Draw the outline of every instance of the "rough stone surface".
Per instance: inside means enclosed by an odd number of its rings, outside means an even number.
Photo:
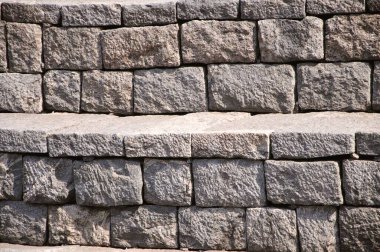
[[[356,134],[356,145],[358,154],[363,155],[376,156],[380,156],[380,133],[370,132],[372,133],[370,133],[361,132]]]
[[[161,3],[159,2],[155,3],[154,1],[149,1],[153,3],[147,4],[143,3],[123,5],[122,20],[123,18],[123,25],[129,27],[136,26],[159,25],[169,24],[177,22],[176,13],[176,5],[175,1],[169,2],[165,2]]]
[[[121,9],[120,5],[116,4],[89,4],[77,4],[62,6],[61,12],[62,14],[62,26],[106,26],[121,25]]]
[[[195,202],[197,206],[206,207],[214,207],[218,206],[227,207],[253,207],[262,206],[266,204],[264,173],[264,168],[263,163],[259,161],[255,161],[239,159],[230,160],[218,159],[199,159],[193,161],[193,174],[194,180]]]
[[[42,111],[42,105],[43,101],[42,94],[42,80],[41,75],[37,74],[30,74],[8,73],[0,73],[0,111],[16,112],[31,113],[38,113]]]
[[[338,229],[337,212],[336,208],[332,207],[322,207],[314,206],[312,207],[303,207],[297,208],[297,223],[299,234],[300,250],[301,252],[316,251],[320,251],[339,252],[339,242]]]
[[[44,30],[44,49],[45,69],[85,70],[92,69],[98,69],[102,68],[101,47],[99,42],[100,32],[101,30],[97,28],[70,28],[52,27]]]
[[[358,13],[365,12],[365,0],[308,0],[307,3],[307,10],[306,10],[308,14],[316,15],[335,14],[354,13]]]
[[[118,248],[102,247],[85,246],[75,245],[50,246],[33,246],[14,244],[4,243],[0,243],[0,250],[4,250],[8,252],[64,252],[92,252],[96,249],[96,252],[124,252],[123,250]],[[129,249],[129,252],[148,252],[148,251],[141,249]],[[174,250],[171,252],[180,252],[180,250]],[[154,251],[149,251],[152,252]]]
[[[133,109],[132,98],[132,80],[133,76],[131,72],[98,71],[91,71],[83,72],[82,85],[81,109],[88,112],[106,113],[127,114],[131,114]]]
[[[0,153],[0,200],[22,200],[22,191],[23,171],[22,156],[17,154]]]
[[[199,20],[208,19],[212,19],[216,20],[221,19],[237,19],[238,16],[239,0],[221,0],[217,1],[213,0],[180,0],[177,4],[177,12],[178,19],[182,20],[186,20],[201,19]]]
[[[182,25],[181,30],[181,45],[183,61],[185,63],[202,63],[206,64],[215,63],[245,63],[254,62],[256,59],[256,26],[254,22],[242,21],[213,21],[191,21]]]
[[[110,214],[108,210],[89,208],[76,205],[66,205],[64,206],[49,206],[49,221],[48,225],[49,233],[49,244],[53,245],[70,244],[84,245],[101,246],[110,246]]]
[[[235,208],[206,208],[190,207],[188,208],[180,208],[178,214],[180,247],[184,248],[202,250],[208,249],[217,250],[242,250],[246,248],[245,229],[245,212],[243,209]]]
[[[138,27],[130,28],[122,28],[103,32],[102,41],[104,64],[105,69],[121,69],[140,68],[163,67],[172,67],[180,65],[179,47],[178,34],[179,28],[177,24],[172,25],[162,26]],[[133,41],[133,43],[125,43],[125,41]]]
[[[46,206],[33,205],[25,203],[21,201],[0,201],[0,241],[5,242],[22,244],[37,245],[41,246],[44,244],[46,235],[47,209]]]
[[[53,111],[76,112],[80,112],[81,82],[81,77],[79,72],[70,71],[62,70],[50,70],[45,73],[43,79],[43,86],[44,98],[46,109]]]
[[[265,161],[265,171],[267,198],[270,201],[275,204],[319,205],[339,205],[343,203],[339,170],[339,166],[337,162],[332,161],[310,162],[276,161]]]
[[[297,252],[297,237],[296,216],[296,212],[293,210],[270,208],[249,208],[247,211],[247,241],[248,251],[278,251]]]
[[[134,112],[145,114],[169,113],[190,112],[198,112],[207,110],[206,86],[203,67],[183,67],[176,69],[156,69],[135,71],[134,76]]]
[[[378,0],[366,0],[367,6],[369,11],[372,12],[376,12],[380,11],[380,1]]]
[[[111,227],[111,242],[112,246],[126,248],[133,247],[163,249],[176,248],[178,247],[177,236],[178,232],[177,227],[177,209],[173,207],[146,205],[146,206],[123,208],[125,209],[116,209],[112,210]]]
[[[108,206],[131,205],[135,205],[142,204],[142,191],[143,185],[141,167],[139,162],[135,161],[129,161],[122,159],[101,159],[90,162],[86,162],[75,168],[74,173],[76,200],[77,204],[81,205],[96,206]]]
[[[353,111],[364,111],[370,108],[371,104],[371,66],[367,63],[353,62],[351,63],[331,63],[309,64],[302,64],[298,66],[297,73],[298,103],[301,110],[330,110]]]
[[[309,17],[309,16],[301,20],[262,20],[258,22],[259,28],[258,34],[261,59],[264,62],[284,62],[320,60],[324,58],[324,51],[323,46],[324,42],[323,37],[323,20],[315,17]]]
[[[288,18],[293,19],[300,19],[306,17],[305,8],[306,0],[291,0],[293,1],[285,0],[241,0],[241,13],[242,19],[250,19],[254,20],[267,19],[284,19]]]
[[[7,58],[6,37],[6,23],[1,21],[0,22],[0,72],[5,72],[7,69]]]
[[[32,23],[40,23],[59,24],[60,20],[60,7],[58,4],[50,3],[40,3],[24,1],[25,2],[17,1],[10,2],[6,2],[1,4],[2,12],[2,18],[9,22]]]
[[[373,76],[372,91],[372,109],[378,111],[380,111],[380,63],[378,62],[376,62],[374,66]],[[380,2],[379,0],[379,4],[380,6]]]
[[[208,66],[209,107],[213,110],[227,110],[255,112],[276,112],[289,113],[293,111],[295,103],[294,91],[295,87],[295,73],[293,67],[289,65],[264,65],[260,64],[252,65],[229,65],[214,65]]]
[[[182,206],[187,206],[191,205],[192,195],[192,189],[193,189],[191,172],[190,163],[185,161],[177,160],[144,159],[144,200],[148,203],[159,205]]]

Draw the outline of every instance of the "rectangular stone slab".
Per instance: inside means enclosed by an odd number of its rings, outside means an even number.
[[[294,0],[290,1],[284,0],[241,0],[240,6],[242,19],[260,20],[263,19],[303,19],[306,15],[305,10],[306,0]]]
[[[62,6],[61,10],[62,16],[62,26],[114,26],[121,25],[121,5],[109,3],[108,5],[105,0],[104,3],[98,3],[89,1],[86,3],[80,4],[79,1],[76,5],[74,0],[73,4],[67,5]]]
[[[177,4],[177,13],[178,19],[182,20],[207,19],[212,19],[216,20],[221,19],[221,20],[232,19],[238,19],[239,4],[239,0],[221,0],[217,1],[213,0],[180,0]]]

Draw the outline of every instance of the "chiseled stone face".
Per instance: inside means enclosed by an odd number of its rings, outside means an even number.
[[[368,0],[366,1],[367,5],[367,6],[370,12],[378,12],[380,9],[380,1],[378,0]]]
[[[250,19],[254,20],[267,19],[287,19],[285,18],[294,19],[300,19],[306,17],[305,8],[306,0],[252,0],[241,0],[241,14],[243,19]]]
[[[6,22],[2,21],[0,23],[0,72],[5,72],[7,69],[7,57],[6,38]]]
[[[376,62],[374,66],[373,76],[372,91],[372,109],[378,111],[380,111],[380,63],[378,62]],[[380,2],[379,0],[379,4],[380,6]]]
[[[59,4],[51,3],[38,3],[35,1],[30,3],[24,2],[15,2],[11,1],[9,2],[1,4],[2,12],[2,18],[8,22],[31,23],[40,23],[59,24],[60,20],[60,11],[61,7]]]
[[[0,153],[0,200],[22,200],[22,192],[23,170],[22,155],[5,153]]]
[[[178,19],[182,20],[207,19],[212,19],[216,20],[221,19],[237,19],[238,16],[239,0],[221,0],[217,1],[213,0],[180,0],[177,4],[177,12]]]
[[[151,1],[152,3],[147,4],[143,3],[129,4],[123,5],[122,17],[124,26],[132,27],[135,26],[161,25],[167,24],[176,23],[176,1],[166,2],[157,2]]]
[[[380,133],[372,132],[368,133],[364,132],[360,132],[356,134],[356,145],[358,154],[363,155],[375,156],[379,156],[380,154]]]
[[[308,0],[307,3],[307,13],[310,14],[318,15],[333,14],[354,13],[358,13],[365,12],[365,0]]]
[[[62,6],[61,12],[62,14],[62,26],[104,26],[121,25],[121,9],[120,5],[116,4],[92,4],[90,0],[88,4],[71,4],[66,6]]]

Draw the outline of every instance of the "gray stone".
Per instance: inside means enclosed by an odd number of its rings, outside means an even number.
[[[365,12],[365,0],[308,0],[307,5],[307,10],[306,10],[308,14],[317,15],[333,14],[356,13],[360,13]]]
[[[175,1],[163,1],[159,2],[150,1],[146,1],[147,3],[141,2],[135,2],[138,4],[131,4],[123,5],[123,10],[122,14],[123,24],[125,26],[131,27],[136,26],[159,25],[163,25],[167,24],[176,23],[177,20],[176,15],[176,5]]]
[[[124,208],[124,209],[112,209],[111,228],[111,246],[127,248],[133,247],[161,249],[178,248],[177,236],[178,232],[177,227],[177,209],[174,207],[170,207],[146,205],[146,206]]]
[[[238,19],[239,0],[180,0],[177,4],[177,13],[178,19],[182,20],[205,19],[212,19],[216,20],[221,19]]]
[[[375,156],[380,156],[380,133],[372,132],[368,133],[364,132],[360,132],[356,134],[356,146],[358,154],[362,155]]]
[[[0,241],[4,242],[22,244],[37,245],[42,246],[45,242],[46,236],[47,214],[47,207],[45,206],[33,205],[25,203],[21,201],[0,201]]]
[[[2,21],[0,21],[0,72],[5,72],[7,69],[7,59],[6,36],[6,23]]]
[[[44,2],[37,3],[36,1],[32,2],[26,0],[24,1],[13,1],[5,2],[1,4],[2,12],[2,18],[9,22],[32,23],[40,23],[59,24],[60,20],[60,5],[53,3]]]
[[[50,70],[45,73],[43,79],[43,86],[44,98],[46,109],[53,111],[76,112],[80,111],[81,85],[81,77],[79,72],[70,71],[62,70]]]
[[[275,204],[317,205],[339,205],[343,203],[343,198],[341,189],[341,185],[339,169],[339,163],[331,161],[309,162],[277,161],[265,161],[265,171],[267,198],[270,201]]]
[[[53,245],[70,244],[82,245],[101,246],[110,246],[110,214],[108,210],[102,209],[89,208],[76,205],[67,205],[63,206],[49,206],[49,221],[48,225],[49,235],[49,244]]]
[[[353,111],[365,111],[371,107],[371,66],[367,63],[355,62],[349,63],[331,63],[309,64],[302,64],[297,67],[297,75],[298,103],[301,110],[330,110]]]
[[[181,29],[181,45],[183,61],[185,63],[202,63],[206,64],[215,63],[245,63],[254,62],[256,59],[256,26],[254,22],[242,21],[199,21],[195,20],[182,24]]]
[[[192,195],[192,189],[193,189],[191,172],[190,163],[185,161],[177,160],[144,159],[144,200],[148,203],[159,205],[184,206],[187,206],[191,205]]]
[[[143,185],[141,167],[139,162],[135,161],[129,161],[122,159],[101,159],[83,163],[80,167],[75,168],[74,173],[76,200],[77,204],[81,205],[96,206],[108,206],[131,205],[135,205],[142,204],[142,191]]]
[[[178,36],[179,28],[177,24],[172,25],[128,28],[122,28],[113,30],[103,31],[102,44],[104,63],[104,67],[107,69],[121,69],[140,68],[163,67],[172,67],[180,65],[179,46]],[[133,43],[125,43],[125,41],[133,41]]]
[[[175,69],[157,69],[134,71],[134,112],[145,114],[172,113],[189,112],[198,112],[207,110],[206,88],[204,72],[202,67],[183,67]]]
[[[131,72],[96,71],[91,71],[83,72],[82,83],[81,109],[88,112],[106,113],[127,114],[131,114],[133,109],[132,98],[132,80],[133,76]]]
[[[379,238],[380,234],[380,208],[362,208],[344,207],[340,209],[339,214],[340,240],[341,251],[349,252],[366,251],[376,251],[380,250],[380,242]]]
[[[329,61],[342,61],[365,60],[373,60],[380,59],[380,45],[378,42],[378,38],[380,35],[380,30],[377,28],[380,21],[380,15],[342,15],[338,16],[334,16],[326,21],[325,30],[325,58]]]
[[[244,209],[236,208],[200,208],[192,206],[194,207],[183,208],[179,208],[178,218],[179,226],[179,235],[180,247],[197,250],[204,250],[208,249],[217,250],[242,250],[246,248],[245,227],[245,213]]]
[[[92,69],[98,69],[102,68],[101,47],[99,40],[101,30],[98,28],[70,28],[52,27],[44,30],[44,51],[45,69],[85,70]]]
[[[22,156],[18,154],[0,153],[0,200],[22,200],[22,191],[23,171]]]
[[[380,11],[380,1],[378,0],[366,0],[367,6],[369,11],[372,12],[376,12]]]
[[[122,250],[118,248],[104,247],[98,247],[94,248],[93,246],[68,245],[60,246],[32,246],[13,244],[4,243],[0,243],[0,250],[4,250],[8,252],[16,252],[14,251],[21,252],[92,252],[96,249],[96,252],[123,252]],[[129,252],[145,252],[141,249],[129,249]],[[182,252],[179,250],[172,250],[172,252]]]
[[[296,216],[296,212],[293,210],[270,208],[247,208],[247,241],[248,251],[278,251],[297,252],[297,235]]]
[[[241,13],[242,19],[250,19],[254,20],[267,19],[284,19],[288,18],[293,19],[303,19],[306,15],[305,10],[306,0],[291,0],[293,1],[285,0],[241,0]]]
[[[214,65],[208,66],[209,107],[213,110],[217,110],[259,112],[276,112],[289,113],[293,111],[295,103],[294,91],[295,87],[295,73],[292,65],[264,65],[260,64],[250,65],[229,65]]]
[[[339,241],[338,230],[337,213],[336,208],[332,207],[322,207],[314,206],[312,207],[303,207],[297,208],[297,225],[299,233],[299,237],[300,249],[301,252],[316,251],[320,251],[339,252]]]
[[[62,14],[62,26],[112,26],[121,25],[121,9],[120,5],[116,4],[95,4],[89,3],[83,4],[77,3],[79,4],[73,4],[62,6],[61,12]]]
[[[253,207],[262,206],[266,204],[264,173],[264,169],[263,162],[239,159],[230,160],[220,159],[202,159],[193,161],[193,173],[194,181],[195,201],[197,206],[206,207],[214,207],[218,206],[227,207]]]
[[[70,202],[74,200],[74,188],[73,165],[73,161],[69,159],[59,159],[37,156],[25,156],[23,159],[23,169],[24,171],[23,188],[24,193],[23,200],[31,203],[52,204],[60,204]]]
[[[37,113],[42,112],[43,108],[42,107],[43,102],[42,93],[42,80],[41,75],[37,74],[30,74],[8,73],[0,73],[0,111],[16,112],[31,113]]]
[[[308,16],[302,20],[262,20],[258,22],[259,26],[259,30],[258,34],[261,59],[264,62],[282,62],[305,61],[322,60],[324,57],[323,24],[323,20],[315,17]]]
[[[378,111],[380,111],[380,62],[376,62],[374,65],[373,75],[372,92],[372,109]],[[380,6],[380,2],[379,0],[379,4]]]

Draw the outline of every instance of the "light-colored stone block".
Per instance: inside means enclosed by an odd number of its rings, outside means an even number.
[[[91,3],[91,1],[87,1],[89,2],[81,5],[79,1],[77,4],[64,5],[61,9],[62,17],[62,26],[114,26],[121,25],[121,8],[119,4],[108,4],[104,0],[105,4],[97,3]]]
[[[238,19],[239,0],[180,0],[177,4],[177,13],[178,19],[183,20],[188,20],[201,19],[199,20],[208,19],[219,20],[234,19]]]
[[[176,1],[158,1],[146,0],[148,1],[136,2],[129,4],[122,5],[123,9],[122,14],[123,25],[128,27],[139,26],[164,25],[174,23],[177,21],[176,14]]]
[[[241,13],[242,19],[250,19],[254,20],[267,19],[287,19],[285,18],[294,19],[300,19],[306,16],[305,10],[306,0],[294,0],[290,1],[286,0],[241,0]]]
[[[356,13],[360,13],[365,12],[365,0],[308,0],[307,3],[307,10],[306,10],[308,14],[317,15],[335,14]]]

